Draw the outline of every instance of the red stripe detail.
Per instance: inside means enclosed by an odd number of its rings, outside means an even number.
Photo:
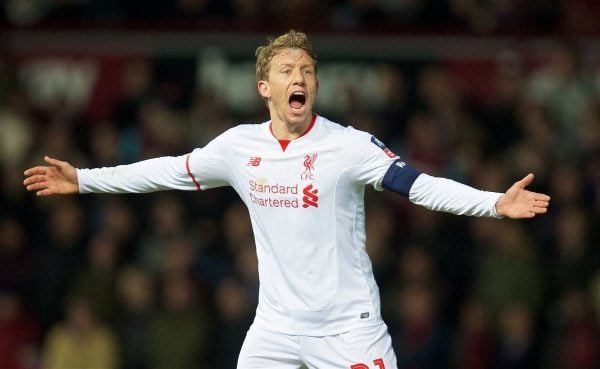
[[[197,181],[195,177],[192,173],[190,169],[189,160],[190,160],[190,156],[189,154],[186,158],[186,169],[188,174],[191,178],[196,187],[199,192],[201,189],[199,182]]]
[[[316,114],[313,113],[312,116],[310,123],[306,130],[299,136],[295,139],[305,136],[313,127],[315,123],[316,119]],[[278,143],[279,142],[283,152],[284,151],[285,151],[287,147],[292,140],[280,139],[278,139]],[[269,127],[269,128],[273,136],[275,137],[272,127],[272,121]]]

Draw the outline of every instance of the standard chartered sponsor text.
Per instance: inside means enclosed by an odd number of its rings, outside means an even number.
[[[298,194],[298,184],[288,185],[283,185],[278,183],[272,184],[264,184],[258,183],[253,180],[249,180],[250,191],[260,193],[285,194]]]
[[[249,180],[250,198],[251,202],[259,206],[279,208],[298,208],[298,199],[296,195],[298,194],[298,184],[287,185],[278,183],[270,184],[266,184],[258,183],[253,180]]]

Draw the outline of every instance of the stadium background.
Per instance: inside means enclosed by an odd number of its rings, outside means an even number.
[[[319,60],[320,94],[316,112],[373,133],[417,168],[499,192],[530,171],[537,175],[533,188],[553,196],[549,215],[521,222],[456,217],[418,209],[400,197],[368,190],[368,247],[382,295],[384,316],[390,327],[401,368],[575,368],[600,368],[600,109],[600,6],[594,1],[357,0],[305,1],[242,0],[116,1],[75,0],[35,1],[5,0],[0,16],[0,368],[52,367],[50,357],[69,356],[72,368],[233,368],[245,332],[252,319],[257,293],[256,257],[247,212],[229,188],[202,193],[165,192],[146,195],[94,195],[39,199],[22,189],[23,169],[41,163],[44,154],[67,160],[79,167],[117,165],[155,156],[185,154],[234,124],[266,120],[266,109],[255,93],[253,50],[267,38],[294,28],[311,34]]]

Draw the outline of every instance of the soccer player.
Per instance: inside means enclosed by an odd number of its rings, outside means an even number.
[[[259,368],[296,369],[303,363],[310,368],[379,369],[397,367],[389,333],[380,313],[380,298],[369,258],[365,250],[364,189],[367,184],[378,190],[386,189],[407,197],[411,202],[433,210],[475,216],[518,218],[528,218],[547,212],[550,196],[525,190],[534,178],[530,173],[503,193],[482,191],[448,179],[432,177],[410,166],[369,133],[340,125],[314,113],[313,109],[319,86],[317,78],[317,61],[307,35],[292,30],[256,49],[257,91],[266,102],[271,118],[265,123],[239,125],[221,134],[204,147],[178,157],[162,157],[110,168],[76,169],[66,162],[46,157],[47,166],[36,166],[25,171],[24,185],[39,196],[81,193],[139,193],[171,189],[200,191],[219,186],[232,186],[249,209],[259,263],[260,289],[255,319],[248,332],[238,359],[238,368]]]

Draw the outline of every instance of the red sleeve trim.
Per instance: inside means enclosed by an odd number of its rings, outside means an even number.
[[[188,174],[192,180],[195,185],[197,190],[201,192],[201,188],[199,183],[195,177],[192,173],[190,169],[189,161],[190,159],[190,155],[187,155],[186,160],[186,169]]]

